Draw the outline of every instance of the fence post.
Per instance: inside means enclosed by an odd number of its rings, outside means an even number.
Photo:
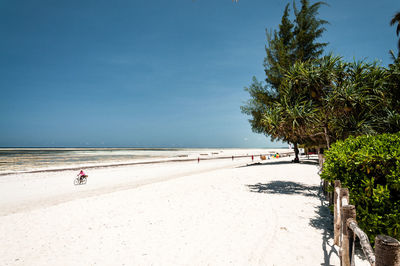
[[[348,235],[349,253],[350,265],[354,266],[355,264],[354,258],[355,250],[355,245],[356,235],[354,231],[350,228],[350,223],[352,222],[356,223],[356,222],[355,218],[348,218],[346,222],[346,226]],[[356,214],[355,205],[354,208],[354,216],[356,216]],[[354,205],[347,205],[349,206],[353,206]]]
[[[342,202],[344,201],[346,204],[343,205],[348,205],[349,203],[349,192],[348,188],[341,188],[340,191],[340,207],[342,207]]]
[[[340,220],[338,217],[340,214],[340,193],[341,183],[339,180],[335,180],[334,201],[334,244],[339,246],[340,232]],[[338,192],[337,189],[339,190],[339,194],[336,192]]]
[[[375,239],[375,248],[376,266],[396,266],[400,265],[400,242],[397,240],[391,237],[383,235],[378,235]]]
[[[327,194],[326,196],[329,203],[329,206],[334,205],[334,191],[333,191],[328,191],[330,190],[329,187],[332,187],[333,189],[334,190],[334,182],[327,182]]]
[[[340,188],[339,201],[339,206],[337,209],[338,213],[339,212],[337,216],[337,223],[338,223],[340,227],[339,240],[339,245],[341,248],[342,238],[342,234],[343,230],[342,225],[342,220],[341,209],[343,205],[343,202],[345,203],[344,205],[348,205],[349,201],[349,190],[346,188]],[[339,249],[339,253],[341,252]],[[340,257],[340,254],[339,255]]]
[[[324,196],[327,196],[327,181],[325,180],[323,180],[323,192]]]
[[[370,265],[375,266],[375,255],[373,250],[370,244],[368,237],[365,233],[365,232],[360,229],[356,221],[352,219],[348,219],[347,222],[348,227],[352,230],[355,234],[359,238],[361,247],[370,264]]]
[[[320,169],[323,169],[323,165],[325,160],[324,153],[323,155],[320,151],[320,149],[318,149],[318,157],[319,165]]]
[[[354,233],[350,230],[348,230],[347,223],[348,218],[356,219],[356,215],[355,206],[353,205],[346,205],[341,207],[342,232],[341,251],[341,265],[346,266],[351,266],[353,261],[351,256],[353,252],[354,241],[351,240],[354,239]]]

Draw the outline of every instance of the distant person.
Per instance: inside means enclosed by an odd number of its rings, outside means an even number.
[[[82,182],[82,178],[84,177],[88,177],[87,176],[82,169],[81,169],[78,175],[77,175],[79,178],[81,183]]]

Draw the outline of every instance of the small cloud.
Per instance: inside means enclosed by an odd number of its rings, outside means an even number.
[[[248,141],[248,138],[244,138],[244,141]]]

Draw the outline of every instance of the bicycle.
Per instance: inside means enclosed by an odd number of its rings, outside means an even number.
[[[85,184],[87,183],[87,179],[88,175],[84,175],[82,176],[77,176],[74,180],[74,185],[80,185]]]

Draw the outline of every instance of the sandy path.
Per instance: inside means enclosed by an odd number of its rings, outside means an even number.
[[[0,232],[2,244],[0,250],[0,265],[217,265],[339,265],[336,251],[331,246],[331,218],[326,206],[319,196],[319,179],[316,166],[308,164],[291,164],[280,158],[267,165],[247,166],[242,162],[210,162],[201,166],[172,164],[162,167],[156,166],[137,168],[102,169],[91,173],[101,185],[96,186],[94,179],[85,187],[81,187],[74,193],[80,195],[57,203],[52,193],[41,192],[52,204],[34,204],[15,213],[5,213],[9,208],[6,201],[1,201]],[[29,176],[24,184],[36,186],[44,181],[57,183],[71,179],[60,172],[59,178]],[[38,198],[35,193],[18,197],[18,202],[25,205],[29,198]],[[119,178],[109,182],[110,170]],[[142,177],[132,182],[132,172]],[[103,190],[106,183],[115,184],[108,190]],[[61,188],[65,195],[75,195]],[[148,182],[135,186],[134,182],[144,182]],[[12,183],[11,187],[18,188],[16,184]],[[146,178],[159,178],[153,181]]]

